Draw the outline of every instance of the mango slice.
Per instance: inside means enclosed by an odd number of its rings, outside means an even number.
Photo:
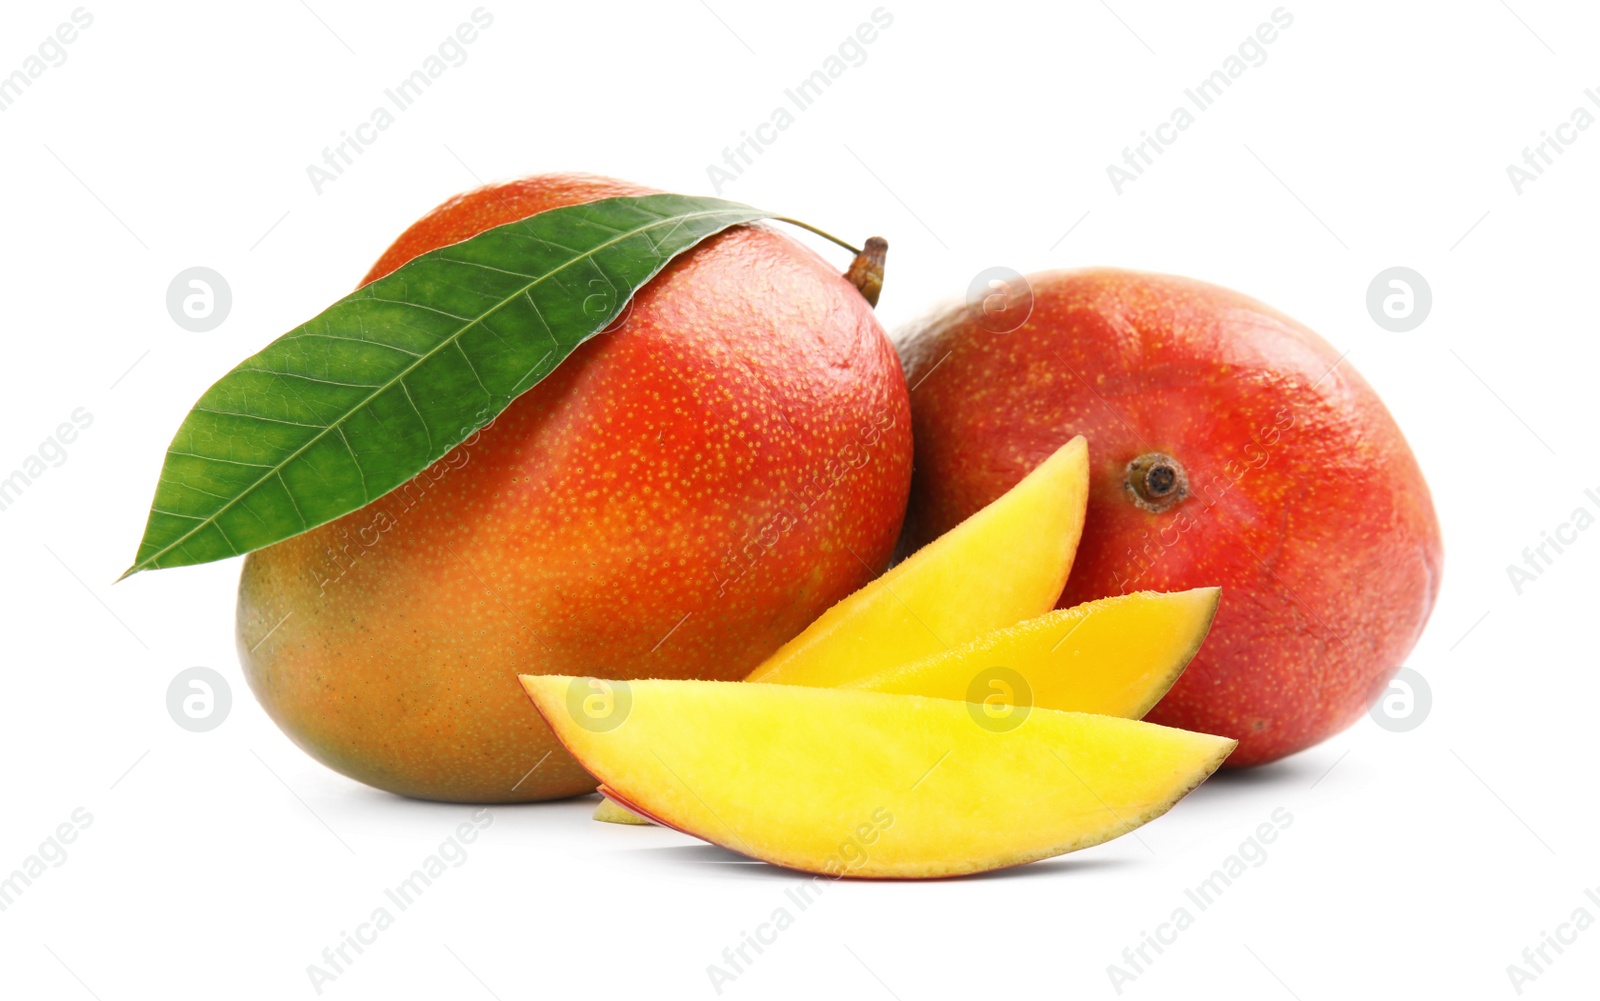
[[[838,687],[979,702],[989,717],[998,721],[1021,706],[1141,719],[1175,683],[1204,640],[1219,603],[1220,589],[1201,588],[1177,593],[1141,592],[1111,597],[1060,610],[985,635],[960,648],[909,664],[858,677]],[[646,826],[652,822],[606,797],[596,808],[595,821]]]
[[[864,664],[876,669],[923,659],[966,643],[990,631],[1051,610],[1064,587],[1081,535],[1088,494],[1088,447],[1081,436],[1064,445],[1001,497],[830,609],[750,673],[748,681],[830,687],[854,678]]]
[[[991,705],[997,700],[1007,704],[1141,719],[1173,685],[1204,642],[1219,603],[1219,588],[1201,588],[1176,593],[1140,592],[1111,597],[1052,612],[984,635],[966,645],[916,662],[868,674],[843,683],[842,687],[961,700]]]
[[[633,681],[523,675],[522,684],[560,740],[621,804],[665,825],[772,864],[836,877],[921,878],[952,876],[1021,864],[1106,842],[1158,817],[1218,768],[1237,742],[1131,720],[1034,708],[1016,725],[995,726],[971,703],[867,691],[737,682]]]
[[[619,804],[607,796],[602,796],[601,800],[594,811],[593,820],[601,822],[626,825],[643,826],[651,825],[652,821]]]

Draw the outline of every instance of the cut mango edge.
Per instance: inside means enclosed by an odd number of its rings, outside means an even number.
[[[1215,771],[1237,744],[1234,740],[1121,718],[1036,708],[997,723],[973,703],[892,693],[738,682],[644,680],[625,682],[558,676],[523,676],[519,680],[560,741],[620,805],[669,827],[771,864],[832,877],[906,879],[957,876],[1017,865],[1104,843],[1159,817]]]
[[[1088,443],[1080,436],[1065,444],[999,498],[832,607],[750,673],[746,680],[832,688],[864,673],[918,660],[1051,610],[1058,599],[1068,577],[1082,533],[1089,489]]]
[[[593,820],[600,822],[636,826],[653,826],[653,821],[622,805],[606,794],[606,790],[601,788],[602,797],[593,814]]]
[[[1105,598],[1058,610],[989,633],[965,645],[922,660],[859,677],[838,687],[960,700],[990,705],[995,703],[1141,719],[1176,683],[1205,640],[1220,603],[1220,588],[1211,587],[1171,593],[1143,591]]]

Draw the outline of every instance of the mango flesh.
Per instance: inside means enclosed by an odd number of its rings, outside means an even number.
[[[1201,588],[1176,593],[1140,592],[1098,600],[1056,611],[989,633],[963,646],[920,661],[868,674],[842,684],[848,688],[970,701],[1108,715],[1139,719],[1148,713],[1177,680],[1203,643],[1220,601],[1218,588]]]
[[[1088,456],[1085,442],[1077,437],[1056,450],[1011,489],[884,574],[834,606],[750,673],[746,681],[831,687],[855,677],[864,665],[882,667],[936,655],[991,631],[1040,614],[1054,606],[1067,579],[1082,532],[1088,488]]]
[[[673,828],[775,865],[832,876],[902,878],[955,876],[1029,862],[1102,843],[1157,818],[1214,771],[1235,745],[1235,741],[1120,718],[1034,709],[1019,727],[1000,731],[980,725],[966,702],[873,692],[766,684],[649,680],[613,686],[604,701],[589,701],[607,683],[585,678],[522,675],[523,686],[560,740],[621,804]]]
[[[998,720],[1022,706],[1141,719],[1172,686],[1201,645],[1218,608],[1220,593],[1215,587],[1175,593],[1141,592],[1099,600],[1057,611],[985,635],[959,648],[919,661],[860,676],[838,687],[969,701],[982,704]],[[595,810],[595,821],[644,825],[650,821],[607,798]],[[1012,673],[991,673],[996,666]]]
[[[596,785],[528,707],[515,675],[526,672],[737,679],[886,566],[898,534],[910,479],[909,405],[897,358],[870,307],[835,267],[775,230],[753,226],[730,229],[677,258],[635,295],[622,321],[584,345],[479,433],[406,485],[343,518],[248,556],[240,580],[236,635],[245,675],[263,708],[292,740],[328,767],[373,786],[415,798],[486,803],[538,800],[590,792]],[[428,250],[551,208],[648,190],[584,175],[546,175],[491,185],[449,200],[407,231],[368,276],[369,280]]]
[[[606,796],[602,797],[594,812],[593,819],[600,822],[637,826],[647,826],[651,824],[650,820],[632,811]]]
[[[1170,594],[1143,592],[1109,598],[1053,612],[987,634],[959,648],[915,662],[870,673],[842,683],[838,687],[978,702],[1001,719],[1017,705],[1141,719],[1171,687],[1202,644],[1219,602],[1219,589],[1203,588]],[[598,805],[593,819],[609,823],[647,824],[651,821],[606,798]],[[996,666],[1016,674],[990,674]],[[805,684],[796,675],[788,683]]]

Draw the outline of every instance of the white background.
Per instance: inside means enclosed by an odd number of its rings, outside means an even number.
[[[1594,446],[1598,126],[1582,133],[1545,175],[1518,195],[1505,170],[1600,87],[1600,16],[1549,0],[1285,5],[1295,22],[1143,177],[1117,195],[1105,170],[1271,15],[1273,0],[1198,4],[1081,0],[940,14],[891,0],[893,25],[725,194],[858,238],[882,232],[893,244],[881,313],[890,328],[964,289],[980,269],[1112,264],[1193,275],[1255,294],[1322,332],[1382,393],[1431,482],[1447,542],[1442,599],[1410,664],[1432,687],[1433,711],[1415,731],[1393,734],[1370,722],[1275,766],[1215,779],[1137,837],[992,877],[920,884],[834,883],[723,994],[748,998],[1116,997],[1106,971],[1278,807],[1294,816],[1261,865],[1245,875],[1130,985],[1124,997],[1516,997],[1505,967],[1571,915],[1600,880],[1594,795],[1595,607],[1600,531],[1588,531],[1518,596],[1505,569],[1600,489]],[[433,51],[476,6],[281,0],[265,4],[90,4],[94,24],[0,118],[0,277],[5,313],[0,472],[10,473],[78,406],[95,422],[0,518],[4,643],[0,872],[10,871],[79,806],[94,818],[66,854],[0,915],[0,993],[12,998],[314,998],[306,971],[470,814],[470,808],[408,802],[361,787],[306,758],[268,722],[243,684],[231,635],[237,561],[113,580],[132,559],[166,443],[195,396],[237,361],[347,292],[397,232],[447,195],[493,177],[561,169],[593,170],[685,193],[712,193],[705,170],[871,15],[873,0],[775,5],[677,0],[622,6],[489,3],[493,27],[338,180],[316,193],[305,170]],[[330,985],[324,997],[715,997],[705,969],[782,905],[796,875],[739,860],[671,832],[597,825],[585,801],[498,809],[462,867],[450,871]],[[193,665],[214,666],[233,684],[233,714],[212,733],[182,731],[164,708],[171,677]],[[1433,313],[1409,334],[1381,330],[1364,307],[1368,281],[1394,264],[1417,269],[1433,288]],[[173,275],[201,264],[231,283],[233,312],[209,334],[181,330],[163,302]],[[65,3],[7,3],[0,15],[0,74],[14,70],[74,8]],[[1586,930],[1524,994],[1573,998],[1600,978],[1600,929]]]

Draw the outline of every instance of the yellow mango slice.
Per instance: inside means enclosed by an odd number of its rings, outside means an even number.
[[[1172,686],[1203,643],[1219,603],[1219,588],[1202,588],[1176,593],[1140,592],[1111,597],[1059,610],[987,634],[958,649],[847,681],[838,687],[969,701],[982,704],[988,717],[999,722],[1021,705],[1141,719]],[[605,797],[593,812],[596,821],[647,826],[653,822]]]
[[[603,796],[601,800],[594,811],[593,820],[601,822],[626,825],[647,826],[653,824],[650,820],[617,803],[609,797]]]
[[[918,660],[966,643],[990,631],[1044,613],[1054,606],[1065,584],[1081,536],[1088,492],[1087,444],[1081,435],[1060,448],[1008,492],[829,610],[750,673],[748,681],[830,687],[851,679],[866,665],[876,669]]]
[[[621,804],[668,826],[772,864],[833,876],[887,878],[945,877],[1016,865],[1099,844],[1157,818],[1218,768],[1236,741],[1119,718],[1032,708],[1016,725],[992,726],[973,703],[866,691],[733,682],[669,681],[598,682],[585,678],[523,675],[520,680],[557,737]]]
[[[1007,704],[1141,719],[1172,686],[1201,646],[1219,605],[1219,588],[1201,588],[1176,593],[1138,592],[1092,601],[990,632],[965,645],[913,663],[893,667],[847,681],[842,687],[961,700],[988,705],[1002,715]]]

